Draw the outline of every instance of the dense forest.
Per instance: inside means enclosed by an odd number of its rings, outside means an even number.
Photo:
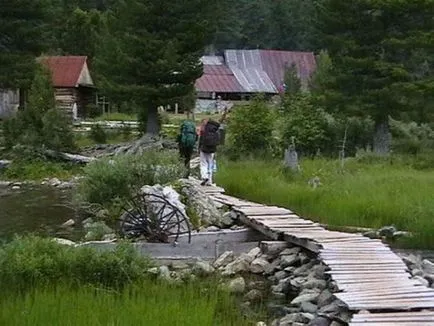
[[[203,73],[198,58],[205,53],[216,53],[227,48],[249,49],[256,48],[268,48],[299,51],[313,51],[317,54],[324,50],[318,71],[311,86],[313,103],[332,113],[373,118],[380,139],[388,129],[388,117],[411,120],[419,123],[432,121],[433,113],[434,76],[432,51],[434,47],[434,0],[391,1],[387,0],[283,0],[279,1],[263,0],[191,0],[187,1],[151,0],[2,0],[0,7],[0,87],[29,89],[36,57],[42,54],[87,55],[100,92],[110,97],[110,101],[119,107],[137,108],[144,130],[153,133],[159,128],[155,124],[158,105],[177,101],[191,103],[195,80]],[[389,141],[383,138],[383,145]]]

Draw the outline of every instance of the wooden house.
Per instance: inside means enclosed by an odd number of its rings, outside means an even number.
[[[65,111],[66,114],[72,118],[74,117],[73,108],[76,107],[76,111],[77,117],[82,118],[86,116],[86,108],[91,104],[95,104],[95,87],[89,71],[86,56],[49,56],[42,57],[38,60],[49,69],[51,73],[53,86],[55,90],[56,103],[59,108]]]

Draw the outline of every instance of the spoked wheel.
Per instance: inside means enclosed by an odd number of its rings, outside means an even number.
[[[171,203],[165,197],[154,194],[140,194],[128,202],[128,206],[123,208],[124,212],[120,219],[120,229],[122,234],[129,238],[137,238],[141,236],[145,237],[148,242],[156,242],[169,243],[170,237],[174,237],[173,241],[177,241],[179,236],[184,234],[188,234],[188,241],[191,242],[191,230],[188,218],[180,209]]]

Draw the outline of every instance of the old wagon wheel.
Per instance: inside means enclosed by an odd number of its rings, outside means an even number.
[[[190,244],[191,238],[191,230],[188,218],[183,212],[164,197],[156,194],[138,194],[135,198],[129,199],[127,207],[122,208],[124,212],[120,219],[120,230],[123,235],[130,238],[135,238],[143,236],[150,242],[161,242],[165,243],[169,242],[169,237],[175,236],[174,241],[178,241],[177,240],[181,234],[188,234],[188,241]]]

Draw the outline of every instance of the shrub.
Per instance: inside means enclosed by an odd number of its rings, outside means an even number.
[[[4,144],[7,148],[11,148],[17,144],[40,148],[46,148],[54,150],[70,150],[74,149],[74,145],[72,131],[64,115],[55,108],[55,100],[50,73],[42,67],[38,67],[29,94],[29,100],[26,108],[18,112],[16,116],[5,121],[4,128]]]
[[[98,124],[93,124],[95,125],[92,125],[90,133],[90,138],[96,142],[96,143],[103,144],[107,142],[107,134],[103,128]]]
[[[35,286],[62,284],[89,284],[111,286],[121,286],[142,279],[146,270],[150,265],[149,260],[140,257],[133,247],[125,243],[121,243],[114,251],[101,252],[94,249],[82,247],[74,248],[58,244],[52,240],[32,236],[28,237],[17,237],[12,241],[0,247],[0,282],[2,286],[2,291],[11,290],[28,290]]]
[[[112,159],[108,158],[99,160],[87,165],[84,169],[84,177],[79,186],[79,198],[85,202],[99,204],[105,206],[110,205],[116,200],[123,200],[128,199],[138,191],[143,185],[165,184],[183,177],[184,168],[179,159],[177,154],[170,152],[155,152],[150,151],[140,155],[128,155],[116,157]]]
[[[417,154],[434,148],[434,130],[427,124],[418,124],[415,122],[403,122],[391,119],[390,120],[391,132],[393,136],[393,150],[399,153],[416,155]]]
[[[272,109],[260,98],[256,98],[250,105],[236,107],[232,109],[232,113],[229,122],[228,129],[229,147],[231,152],[239,154],[248,154],[263,153],[269,151],[272,140],[273,124],[274,121]]]
[[[327,123],[324,112],[320,109],[313,106],[308,95],[300,94],[289,101],[285,101],[284,109],[285,119],[283,126],[282,137],[283,144],[285,147],[291,144],[293,138],[295,141],[296,149],[300,152],[306,155],[313,155],[320,149],[325,148],[328,138],[326,133]]]

